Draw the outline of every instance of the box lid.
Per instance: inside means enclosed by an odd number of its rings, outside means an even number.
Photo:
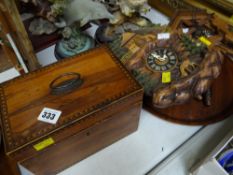
[[[141,89],[141,88],[137,83],[106,47],[100,47],[74,57],[63,60],[49,66],[17,78],[5,83],[0,86],[1,108],[1,122],[3,130],[3,134],[6,154],[17,150],[50,134],[72,123],[79,121],[87,115],[105,107],[110,104],[115,102],[124,97]],[[39,115],[45,107],[61,111],[62,113],[56,124],[51,124],[40,121],[37,119]],[[52,88],[57,87],[67,87],[71,88],[71,92],[54,93],[50,86],[52,81],[64,78],[65,76],[66,79],[52,85]],[[79,74],[83,82],[80,87],[72,89],[71,85],[73,81],[78,80],[74,78],[77,73]],[[72,73],[74,77],[64,75],[67,73]]]

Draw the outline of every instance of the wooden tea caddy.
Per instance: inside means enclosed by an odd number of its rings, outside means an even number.
[[[143,91],[141,87],[121,64],[106,47],[100,47],[71,58],[69,58],[36,71],[25,75],[5,83],[0,86],[1,107],[1,122],[5,152],[8,161],[8,165],[12,167],[14,174],[18,174],[17,164],[35,174],[55,174],[61,171],[101,149],[137,130],[142,103]],[[51,124],[40,121],[37,119],[44,107],[60,110],[62,113],[56,124]],[[69,86],[77,80],[80,87],[75,87]],[[56,87],[64,87],[61,89],[56,89]],[[39,144],[39,150],[36,150]],[[60,82],[56,83],[59,79]]]

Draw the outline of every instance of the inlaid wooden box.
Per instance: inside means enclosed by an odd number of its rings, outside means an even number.
[[[0,88],[1,106],[1,121],[5,151],[9,162],[17,175],[19,170],[15,169],[17,163],[35,174],[55,174],[125,136],[131,133],[137,129],[142,104],[143,90],[122,65],[112,54],[106,47],[100,47],[84,53],[78,56],[64,60],[49,66],[2,84]],[[51,124],[44,122],[38,120],[38,116],[45,107],[61,111],[61,115],[56,124]],[[78,82],[79,87],[73,87]]]

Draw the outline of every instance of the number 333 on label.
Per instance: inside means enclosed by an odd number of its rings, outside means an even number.
[[[49,108],[45,108],[47,107],[43,108],[43,109],[39,115],[37,119],[40,121],[41,121],[52,124],[56,124],[62,112],[61,111]]]

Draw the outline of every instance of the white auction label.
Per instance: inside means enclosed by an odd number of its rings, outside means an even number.
[[[62,112],[58,110],[53,109],[45,107],[39,115],[37,119],[40,121],[41,121],[52,124],[56,124]]]
[[[170,33],[160,33],[158,34],[157,35],[157,39],[160,39],[158,40],[163,39],[169,39],[170,37]]]
[[[189,32],[189,28],[184,28],[182,29],[183,33],[188,33]]]

